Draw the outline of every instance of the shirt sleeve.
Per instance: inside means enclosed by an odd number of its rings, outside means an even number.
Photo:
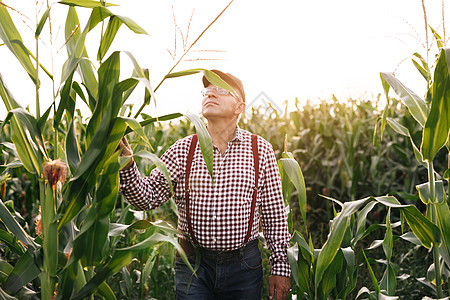
[[[125,197],[128,202],[140,210],[150,210],[156,208],[164,202],[171,198],[172,194],[168,180],[160,170],[156,168],[151,172],[149,177],[145,177],[141,176],[135,162],[131,167],[120,171],[120,181],[119,192]],[[178,146],[176,143],[164,153],[161,159],[165,164],[169,172],[170,178],[174,188],[179,175],[179,162],[176,154]]]
[[[261,220],[264,234],[268,247],[271,252],[270,260],[272,267],[272,275],[276,275],[289,277],[291,272],[287,256],[287,249],[289,245],[290,237],[288,229],[286,212],[282,193],[281,180],[275,156],[271,145],[265,156],[265,160],[261,162],[266,165],[262,168],[264,179],[264,183],[262,191],[262,201]]]

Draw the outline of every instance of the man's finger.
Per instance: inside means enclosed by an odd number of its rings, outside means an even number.
[[[270,277],[269,282],[269,299],[272,300],[274,296],[275,287],[275,283],[274,282]]]

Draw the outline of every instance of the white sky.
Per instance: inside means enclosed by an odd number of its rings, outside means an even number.
[[[194,61],[184,61],[175,70],[198,68],[217,69],[234,74],[243,81],[248,104],[262,92],[281,107],[286,99],[292,104],[297,96],[300,101],[331,98],[333,93],[342,99],[350,97],[375,99],[377,94],[383,92],[378,73],[397,70],[398,78],[421,96],[425,91],[425,82],[414,68],[409,58],[415,52],[426,55],[423,45],[426,41],[421,0],[318,0],[314,1],[284,0],[235,0],[224,14],[205,34],[192,50],[217,50],[221,52],[189,52],[185,58]],[[175,63],[168,51],[174,52],[175,38],[172,5],[177,24],[185,37],[192,13],[195,8],[189,29],[188,46],[230,1],[182,0],[115,0],[120,7],[110,8],[114,13],[129,17],[146,30],[150,35],[136,35],[125,26],[121,27],[108,55],[114,50],[123,50],[132,52],[142,68],[150,68],[150,79],[154,88]],[[143,111],[153,116],[176,112],[187,113],[199,113],[200,107],[201,74],[167,80],[156,93],[157,107],[151,105]],[[17,101],[35,113],[34,85],[6,47],[2,46],[0,50],[0,72]],[[64,22],[67,8],[58,4],[52,10],[54,46],[50,46],[47,24],[42,35],[45,45],[41,45],[39,51],[42,63],[51,71],[52,66],[49,53],[56,53],[64,42]],[[429,24],[442,34],[442,2],[427,0],[426,5]],[[32,21],[27,21],[34,29],[35,19],[34,0],[8,1],[3,2],[26,14]],[[40,72],[42,81],[41,96],[41,114],[52,101],[52,85],[44,73]],[[17,14],[10,12],[28,48],[34,53],[34,33],[20,21]],[[88,35],[87,48],[91,60],[95,61],[100,33],[98,29]],[[66,52],[63,48],[55,57],[54,66],[56,81],[58,86],[61,67],[66,57]],[[178,32],[176,36],[177,58],[181,56],[183,48],[182,35]],[[141,85],[131,100],[140,106],[144,93]],[[87,9],[77,8],[83,29],[87,20]],[[131,69],[127,69],[128,57],[121,56],[125,77],[131,76]],[[5,118],[6,110],[2,101],[0,107],[0,118]]]

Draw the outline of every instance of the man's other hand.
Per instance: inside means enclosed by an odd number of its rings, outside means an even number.
[[[290,286],[290,278],[288,277],[273,275],[271,275],[269,279],[269,298],[275,300],[283,300],[287,298],[289,292]],[[276,299],[274,299],[275,289],[276,291]]]
[[[118,149],[120,152],[120,156],[127,156],[131,157],[131,159],[127,164],[124,169],[130,168],[132,166],[133,162],[133,157],[132,159],[133,153],[133,152],[125,136],[124,136],[120,142],[118,148]]]

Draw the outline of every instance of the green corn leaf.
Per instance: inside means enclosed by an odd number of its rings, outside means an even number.
[[[416,158],[421,165],[427,168],[427,163],[425,162],[421,152],[415,144],[409,131],[407,128],[391,118],[387,118],[387,120],[390,126],[397,132],[401,134],[410,138],[411,144],[413,148],[413,152],[414,152]]]
[[[98,50],[97,59],[98,61],[102,61],[104,56],[107,52],[113,41],[120,27],[123,23],[117,18],[113,16],[109,19],[109,21],[106,30],[104,34],[101,39],[100,45]]]
[[[98,73],[99,83],[97,104],[86,130],[86,142],[88,146],[91,142],[94,135],[98,131],[102,131],[99,128],[101,121],[104,126],[109,126],[109,121],[111,117],[112,110],[105,109],[110,105],[114,92],[115,85],[119,82],[120,70],[120,52],[115,51],[100,67]],[[119,105],[122,103],[116,103]]]
[[[87,194],[94,188],[96,179],[103,169],[104,164],[113,154],[116,150],[119,143],[123,136],[127,126],[123,120],[117,118],[108,124],[113,129],[109,129],[109,126],[98,126],[103,130],[98,130],[92,142],[83,156],[79,165],[69,183],[63,198],[65,205],[60,207],[58,215],[62,216],[59,225],[59,229],[75,217],[84,205]]]
[[[283,163],[283,168],[287,174],[291,182],[292,182],[298,193],[298,197],[299,205],[302,217],[305,224],[306,224],[306,208],[307,204],[306,187],[304,179],[303,174],[299,165],[292,155],[290,158],[283,158],[279,160]]]
[[[6,231],[2,230],[0,230],[0,240],[6,244],[12,251],[20,255],[22,255],[25,253],[26,249],[22,244],[18,243],[18,241],[16,237],[12,234]]]
[[[82,258],[86,266],[95,266],[101,263],[107,257],[107,253],[104,253],[109,231],[109,217],[115,206],[118,192],[119,182],[119,165],[118,160],[119,154],[117,151],[106,163],[105,171],[99,176],[99,180],[94,197],[93,203],[89,210],[79,233],[74,240],[73,254],[76,260]]]
[[[333,220],[331,230],[327,240],[324,245],[320,251],[317,261],[315,277],[315,285],[317,289],[321,280],[326,270],[330,265],[338,251],[344,238],[346,231],[350,221],[350,216],[355,212],[362,206],[369,201],[369,198],[344,203],[342,210]]]
[[[79,165],[81,160],[78,142],[76,138],[75,130],[74,125],[74,119],[73,118],[69,125],[68,131],[66,135],[66,155],[67,161],[72,173],[77,169]]]
[[[184,114],[184,116],[188,118],[195,126],[201,151],[205,162],[212,180],[213,176],[213,147],[211,138],[204,123],[199,116],[192,114]]]
[[[142,68],[141,68],[137,62],[137,61],[131,53],[127,51],[123,52],[128,55],[128,56],[132,62],[134,67],[134,70],[135,78],[144,83],[145,86],[147,91],[148,91],[155,102],[156,103],[155,97],[151,84]]]
[[[169,184],[171,192],[173,193],[173,187],[169,172],[166,167],[164,163],[160,160],[158,156],[154,154],[147,151],[140,151],[134,154],[134,156],[140,157],[145,159],[149,159],[163,174],[167,180]]]
[[[61,0],[63,1],[58,1],[58,3],[73,6],[78,6],[82,7],[89,8],[103,7],[103,4],[101,2],[93,0]],[[105,6],[118,6],[118,5],[105,2]]]
[[[448,269],[450,269],[450,210],[447,202],[446,201],[439,203],[435,204],[436,208],[437,218],[437,225],[441,232],[441,244],[439,248],[439,252],[446,264]]]
[[[29,55],[30,51],[26,48],[24,44],[20,34],[14,24],[5,6],[0,5],[0,38],[19,61],[25,70],[31,78],[35,84],[39,86],[39,82],[36,76],[36,70],[32,63]]]
[[[385,129],[386,121],[389,110],[390,103],[390,99],[388,95],[389,93],[390,86],[386,81],[380,73],[380,76],[387,103],[385,108],[383,112],[382,118],[381,129],[381,138],[383,137],[384,129]]]
[[[99,286],[98,291],[99,295],[101,295],[106,300],[116,300],[115,294],[114,293],[110,286],[105,282],[104,282]]]
[[[117,249],[116,250],[106,266],[100,269],[92,279],[88,281],[86,285],[73,297],[74,300],[83,298],[95,291],[99,285],[112,275],[116,273],[129,264],[136,254],[140,251],[152,247],[156,244],[163,242],[167,242],[173,245],[179,252],[182,259],[191,269],[194,272],[192,267],[187,259],[186,255],[179,244],[177,237],[164,235],[159,233],[155,233],[143,241],[133,246],[127,248]]]
[[[439,228],[434,224],[418,210],[416,206],[412,205],[401,205],[395,197],[389,196],[385,196],[381,197],[375,197],[374,199],[387,207],[398,208],[400,209],[408,224],[415,235],[421,242],[424,247],[429,248],[434,244],[438,244],[441,238]]]
[[[78,16],[74,7],[70,6],[68,12],[65,25],[65,38],[67,41],[66,46],[69,56],[68,60],[63,64],[67,66],[66,69],[70,69],[70,66],[79,66],[79,72],[82,78],[82,80],[87,89],[94,99],[97,99],[98,93],[98,83],[90,61],[86,58],[88,57],[87,52],[84,46],[85,39],[88,32],[86,30],[80,33]],[[90,108],[92,112],[95,106],[95,102],[90,104]],[[61,85],[65,81],[61,80]],[[66,77],[62,76],[62,80]],[[81,51],[76,51],[81,48]]]
[[[25,168],[31,173],[40,174],[43,160],[42,154],[46,152],[42,147],[42,138],[40,135],[40,131],[36,120],[24,110],[21,107],[14,99],[12,95],[7,88],[0,74],[0,96],[9,112],[6,119],[11,120],[12,134],[11,138],[16,147],[17,153]],[[21,124],[23,120],[26,124]]]
[[[402,208],[402,212],[410,227],[416,236],[421,242],[423,246],[427,248],[431,248],[432,244],[438,244],[441,240],[441,236],[439,228],[434,224],[427,218],[421,214],[417,207],[409,205]]]
[[[430,71],[427,64],[425,60],[420,54],[416,52],[413,55],[412,61],[414,65],[427,82],[430,80]],[[421,64],[418,63],[416,59],[418,59],[419,60]]]
[[[435,29],[430,26],[429,27],[433,34],[435,38],[436,42],[438,48],[441,49],[444,47],[445,47],[445,45],[442,38],[441,37]]]
[[[384,239],[382,244],[385,255],[387,260],[390,261],[391,257],[392,257],[393,239],[392,226],[391,228],[390,218],[391,208],[388,208],[388,213],[386,217],[386,231]]]
[[[353,239],[352,238],[351,245],[355,246],[354,245],[365,235],[365,227],[367,219],[367,216],[372,210],[377,203],[377,202],[372,201],[367,204],[362,210],[357,213],[357,227],[356,232]]]
[[[428,114],[428,109],[424,100],[422,99],[416,94],[408,88],[403,85],[392,73],[380,73],[382,78],[389,84],[407,107],[411,114],[414,118],[418,122],[423,126],[425,126]]]
[[[30,251],[26,251],[20,258],[16,263],[13,270],[10,273],[7,280],[2,286],[3,290],[10,294],[15,294],[28,283],[34,279],[40,274],[40,270],[36,265]]]
[[[370,277],[372,281],[372,283],[375,289],[375,291],[377,295],[380,294],[380,287],[374,273],[368,260],[364,250],[362,250],[363,255],[365,259],[366,263],[367,266],[369,271]]]
[[[4,259],[0,259],[0,280],[1,282],[5,282],[7,278],[12,271],[13,270],[13,266],[8,263],[9,262],[2,260]]]
[[[336,276],[342,268],[344,260],[344,255],[343,257],[342,251],[338,251],[330,265],[325,272],[321,281],[322,293],[322,299],[327,299],[328,296],[335,287],[336,289]]]
[[[389,262],[386,269],[380,282],[380,289],[386,291],[388,295],[389,296],[393,296],[395,293],[397,284],[397,280],[396,276],[395,271],[391,263]]]
[[[420,200],[425,204],[426,204],[430,203],[431,199],[430,200],[429,182],[415,186],[418,191]],[[443,181],[435,181],[435,199],[440,203],[445,202],[446,199]]]
[[[301,234],[297,231],[296,230],[293,236],[292,235],[291,241],[297,243],[299,246],[300,247],[307,251],[312,258],[314,255],[310,247],[306,241]]]
[[[174,113],[172,114],[165,115],[158,117],[154,118],[150,118],[144,121],[141,121],[140,123],[141,127],[144,127],[151,124],[155,122],[166,121],[178,118],[183,116],[183,114],[179,113]],[[127,128],[125,135],[133,131],[131,128]]]
[[[36,29],[35,36],[36,38],[40,36],[42,30],[49,16],[51,8],[51,7],[52,6],[48,7],[44,14],[42,16],[38,24]]]
[[[37,243],[35,243],[33,239],[28,235],[22,227],[13,217],[8,209],[4,204],[4,202],[0,200],[0,216],[1,220],[11,233],[26,246],[34,250],[35,250],[39,247]]]
[[[209,82],[214,85],[220,87],[229,91],[235,95],[237,95],[233,88],[230,86],[224,81],[216,74],[210,70],[198,68],[199,69],[192,69],[171,73],[167,74],[164,78],[174,78],[189,75],[195,74],[201,72],[203,72],[205,77],[206,77]]]
[[[442,49],[436,66],[432,88],[432,92],[431,109],[424,127],[422,140],[421,151],[425,160],[432,161],[437,153],[439,149],[441,149],[447,141],[450,127],[450,73],[449,69],[450,63],[450,49]]]

